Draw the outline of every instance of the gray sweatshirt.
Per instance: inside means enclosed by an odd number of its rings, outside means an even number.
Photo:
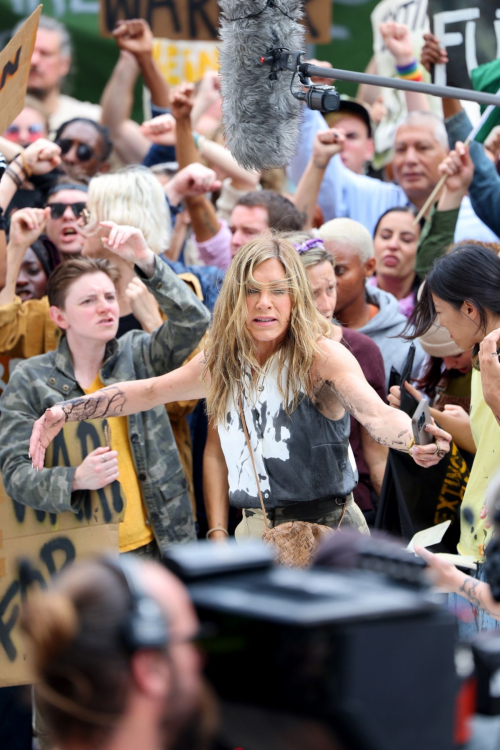
[[[391,294],[372,286],[366,286],[366,294],[368,302],[379,307],[379,312],[364,326],[358,330],[372,339],[379,347],[383,357],[386,379],[386,388],[388,384],[392,366],[401,374],[411,342],[402,338],[391,338],[399,335],[405,327],[407,320],[399,310],[396,298]],[[416,349],[414,361],[413,376],[417,377],[425,357],[424,353],[418,341],[415,341]]]

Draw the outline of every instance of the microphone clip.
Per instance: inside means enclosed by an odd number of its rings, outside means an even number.
[[[271,66],[269,80],[276,81],[281,71],[288,71],[293,73],[290,85],[290,91],[293,97],[304,102],[309,109],[325,112],[330,112],[338,110],[340,105],[340,98],[335,86],[313,84],[301,68],[304,64],[300,60],[305,51],[292,52],[286,48],[277,48],[266,50],[266,55],[259,57],[260,64]],[[305,90],[294,90],[294,84],[296,75]]]
[[[277,47],[266,51],[265,55],[259,58],[260,64],[271,66],[271,72],[269,76],[269,80],[278,80],[278,73],[284,70],[287,70],[295,74],[297,71],[300,64],[300,56],[305,52],[291,52],[286,48],[281,48]]]

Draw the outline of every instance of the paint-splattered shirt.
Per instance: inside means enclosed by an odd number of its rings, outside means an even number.
[[[296,409],[288,416],[277,384],[277,362],[273,361],[266,376],[259,382],[257,394],[252,396],[247,382],[243,397],[244,414],[266,508],[290,506],[296,503],[343,497],[351,493],[357,482],[357,472],[349,454],[350,419],[347,413],[339,420],[331,420],[322,415],[307,396],[303,395]],[[237,403],[233,400],[228,410],[225,424],[219,425],[219,434],[228,469],[230,503],[234,506],[244,508],[260,507],[255,478],[241,422]],[[285,367],[281,376],[286,380],[287,373]]]

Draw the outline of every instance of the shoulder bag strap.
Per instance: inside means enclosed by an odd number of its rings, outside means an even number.
[[[251,460],[256,481],[258,494],[264,517],[264,522],[267,530],[269,527],[266,511],[262,495],[256,467],[252,449],[247,428],[243,407],[241,391],[238,396],[240,415],[245,437]]]

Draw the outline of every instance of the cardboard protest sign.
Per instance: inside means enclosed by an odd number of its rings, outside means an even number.
[[[175,86],[183,82],[189,82],[194,83],[200,80],[207,71],[218,71],[219,64],[217,43],[206,41],[172,41],[168,39],[154,39],[153,56],[160,70],[163,77],[170,85]]]
[[[439,38],[441,45],[447,49],[449,64],[436,66],[433,81],[438,84],[468,88],[472,88],[470,77],[471,71],[478,66],[496,59],[499,55],[500,45],[500,12],[497,4],[491,0],[429,0],[428,12],[432,31]]]
[[[32,676],[18,625],[21,603],[26,594],[19,580],[17,563],[20,558],[28,558],[30,566],[30,577],[34,585],[46,586],[52,576],[75,560],[106,549],[118,551],[118,524],[125,512],[125,498],[119,482],[115,481],[102,490],[88,491],[79,513],[68,512],[57,514],[36,511],[9,498],[0,482],[0,686],[31,683]],[[68,423],[47,450],[46,467],[61,465],[76,466],[95,448],[106,444],[104,429],[105,421],[94,420],[90,422]]]
[[[146,19],[153,31],[155,37],[173,40],[205,40],[214,41],[218,40],[219,11],[218,0],[100,0],[100,31],[103,36],[108,36],[115,26],[117,21],[141,18]],[[332,0],[304,0],[305,23],[307,30],[307,41],[311,43],[326,43],[330,42],[331,16]]]
[[[23,109],[30,66],[30,62],[35,42],[39,18],[43,5],[39,5],[15,36],[0,53],[0,135],[6,129]]]

